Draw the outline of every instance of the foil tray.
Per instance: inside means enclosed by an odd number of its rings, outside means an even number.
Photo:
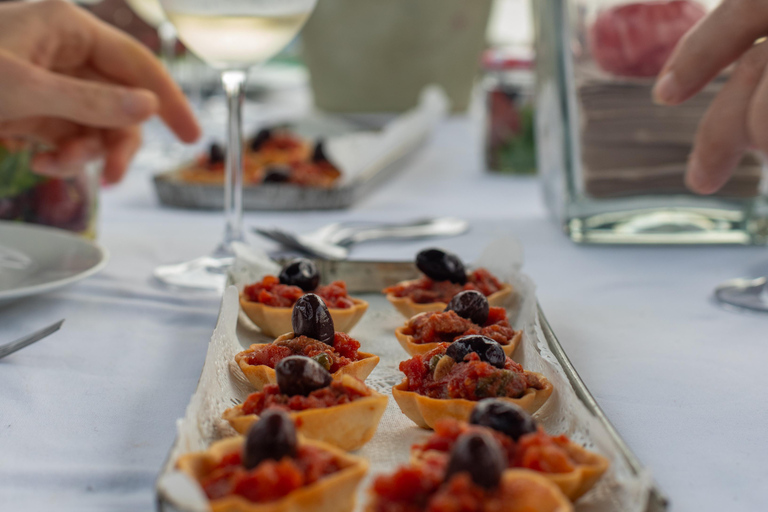
[[[419,104],[411,110],[395,116],[373,116],[366,119],[314,114],[302,118],[270,125],[274,127],[286,127],[307,140],[323,139],[330,160],[343,172],[339,183],[328,189],[273,183],[243,186],[243,209],[248,210],[323,210],[348,208],[402,169],[406,159],[421,148],[446,114],[449,102],[442,90],[428,86],[423,92]],[[160,202],[166,206],[194,209],[224,209],[224,188],[222,184],[190,184],[181,179],[181,167],[154,175],[153,182]]]
[[[333,188],[326,189],[305,187],[288,184],[266,184],[243,187],[243,209],[251,211],[267,210],[272,211],[328,210],[349,208],[356,202],[371,192],[402,169],[408,157],[420,147],[423,141],[415,141],[411,146],[402,148],[399,152],[389,154],[385,160],[381,160],[346,183]],[[222,186],[206,184],[191,184],[180,179],[180,170],[174,170],[152,176],[156,193],[161,203],[170,207],[190,209],[220,210],[224,209],[224,190]]]

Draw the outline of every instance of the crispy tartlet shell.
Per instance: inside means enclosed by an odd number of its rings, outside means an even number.
[[[296,424],[298,432],[307,438],[324,442],[346,451],[354,451],[366,444],[374,435],[387,405],[387,397],[370,389],[372,394],[344,404],[323,408],[294,411],[289,413]],[[235,407],[225,410],[222,416],[240,434],[246,434],[250,426],[259,418],[256,414],[244,415],[241,404]]]
[[[395,330],[396,337],[400,344],[408,354],[412,356],[421,355],[437,347],[439,343],[422,343],[424,344],[415,343],[413,336],[408,335],[403,332],[406,326],[404,325]],[[516,332],[512,339],[509,340],[508,344],[501,345],[505,354],[510,358],[522,339],[522,330]]]
[[[409,319],[420,313],[436,311],[443,311],[447,306],[445,302],[422,303],[416,303],[409,297],[396,297],[394,294],[390,293],[385,296],[389,302],[405,317]],[[507,298],[513,293],[513,287],[507,283],[503,283],[502,288],[496,292],[487,297],[488,302],[491,307],[502,307]],[[412,281],[404,281],[397,284],[404,284]]]
[[[572,504],[556,485],[546,478],[532,471],[515,469],[503,472],[500,485],[503,490],[503,512],[574,512]],[[369,502],[366,508],[366,512],[375,512],[376,508],[374,502]]]
[[[277,337],[284,333],[292,331],[292,307],[274,307],[247,300],[241,293],[240,299],[241,308],[251,321],[261,329],[262,333],[268,336]],[[334,323],[334,327],[336,331],[348,333],[364,315],[368,307],[368,302],[360,299],[352,298],[354,305],[350,308],[345,309],[335,308],[328,308]]]
[[[554,473],[536,472],[557,485],[564,495],[568,497],[571,501],[575,501],[592,488],[609,466],[609,461],[604,457],[588,450],[570,440],[567,450],[570,456],[577,464],[573,471],[566,473]],[[433,453],[443,457],[449,457],[448,453],[429,450],[425,451],[413,449],[411,453],[411,463],[418,463]],[[520,468],[509,468],[504,472],[519,471],[533,471]]]
[[[313,445],[333,454],[340,463],[341,468],[338,472],[322,478],[313,484],[294,491],[279,500],[258,504],[251,502],[240,496],[229,496],[209,502],[211,512],[352,512],[355,504],[356,489],[368,469],[368,462],[364,459],[350,455],[334,447],[321,442],[302,439],[301,444]],[[213,443],[206,452],[196,452],[182,455],[177,462],[177,468],[198,481],[227,454],[241,449],[244,439],[241,435]]]
[[[264,347],[268,346],[268,344],[253,344],[249,348],[235,355],[235,360],[248,380],[254,387],[257,391],[261,391],[265,385],[276,383],[276,375],[274,369],[264,365],[252,365],[247,363],[247,358],[249,354]],[[334,378],[341,375],[350,375],[364,381],[373,370],[381,359],[376,355],[359,351],[358,353],[364,358],[343,367],[333,374]],[[275,341],[281,341],[291,339],[295,336],[293,332],[289,332],[277,338]]]
[[[400,383],[393,387],[392,394],[402,412],[419,426],[426,429],[433,429],[437,421],[446,418],[452,418],[463,421],[468,421],[472,411],[478,402],[464,399],[435,399],[407,390],[408,382],[406,378]],[[545,385],[541,390],[528,388],[522,397],[515,399],[500,397],[500,399],[516,404],[532,415],[546,402],[553,390],[552,384],[541,375],[537,374]]]

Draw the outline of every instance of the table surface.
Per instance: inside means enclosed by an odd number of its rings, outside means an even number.
[[[639,458],[649,467],[677,510],[768,510],[768,446],[763,433],[768,422],[767,317],[726,312],[711,302],[712,287],[724,279],[768,273],[768,252],[763,248],[725,247],[587,247],[573,245],[547,216],[536,179],[487,174],[482,170],[478,118],[466,115],[443,122],[426,148],[410,161],[403,171],[347,212],[248,213],[245,225],[278,225],[291,229],[311,229],[332,221],[351,219],[402,220],[426,214],[460,216],[473,222],[470,234],[439,243],[471,261],[491,238],[511,234],[523,241],[527,253],[525,269],[537,283],[540,302],[571,359],[601,406]],[[154,480],[175,435],[175,420],[182,416],[198,378],[218,310],[219,298],[213,294],[163,291],[149,280],[153,267],[208,253],[218,242],[224,225],[220,213],[171,210],[159,207],[150,182],[154,159],[145,151],[123,184],[103,191],[100,241],[113,256],[103,273],[64,290],[0,307],[0,335],[5,342],[63,317],[67,320],[61,332],[0,361],[0,510],[151,510],[154,506]],[[422,244],[369,244],[354,250],[355,258],[410,258]],[[277,98],[274,108],[306,108],[307,100],[281,105]],[[149,128],[154,144],[161,133],[154,124]],[[221,109],[203,114],[213,119]]]

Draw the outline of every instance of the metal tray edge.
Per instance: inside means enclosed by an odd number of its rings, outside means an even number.
[[[635,474],[640,474],[645,468],[623,439],[602,410],[574,367],[552,329],[539,303],[537,301],[537,313],[542,331],[546,342],[555,357],[562,367],[570,384],[577,396],[582,402],[590,413],[594,415],[605,427],[612,440]],[[669,509],[669,499],[654,482],[649,491],[646,512],[663,512]]]

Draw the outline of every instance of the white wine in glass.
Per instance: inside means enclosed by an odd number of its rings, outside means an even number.
[[[223,287],[225,270],[233,261],[232,243],[244,240],[242,225],[243,161],[242,106],[248,69],[270,59],[287,45],[297,34],[315,7],[316,0],[161,0],[163,10],[176,28],[180,39],[190,50],[212,67],[220,70],[228,105],[227,148],[225,166],[224,206],[226,218],[225,238],[212,255],[179,264],[159,267],[154,272],[155,277],[163,284],[188,288],[219,289]]]

